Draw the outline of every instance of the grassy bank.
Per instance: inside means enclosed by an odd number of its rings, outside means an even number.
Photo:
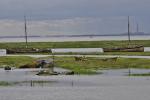
[[[29,42],[28,45],[29,48],[97,48],[99,47],[104,48],[108,47],[106,48],[113,47],[123,47],[128,45],[129,44],[128,41],[81,41],[77,42]],[[0,43],[0,48],[25,48],[25,43],[21,42],[19,43]],[[133,45],[142,45],[146,47],[150,47],[150,41],[148,40],[135,40],[130,43]]]
[[[73,71],[77,74],[95,74],[97,70],[104,69],[114,69],[131,68],[150,68],[150,59],[143,59],[127,58],[117,58],[117,60],[115,60],[104,58],[91,58],[93,57],[87,58],[83,61],[75,61],[74,57],[55,57],[55,66],[72,70]],[[0,57],[0,67],[2,67],[2,65],[13,65],[17,67],[21,66],[22,65],[35,63],[33,62],[36,61],[37,58],[28,57],[24,56],[19,56],[21,57],[15,56],[17,57]]]
[[[133,56],[150,56],[150,52],[108,52],[100,53],[96,52],[98,53],[53,53],[56,55],[120,55]]]
[[[37,48],[41,49],[52,48],[103,48],[120,47],[127,47],[129,45],[128,41],[79,41],[75,42],[29,42],[28,44],[28,48]],[[107,53],[90,53],[88,54],[95,55],[135,55],[146,56],[150,56],[150,52],[111,52]],[[0,49],[4,49],[25,48],[25,46],[26,44],[22,42],[18,43],[0,43]],[[130,45],[143,45],[145,47],[150,47],[150,41],[148,40],[133,40]],[[76,53],[56,53],[59,54],[78,54]],[[49,53],[33,53],[36,54],[51,54]],[[85,55],[87,54],[85,53],[81,53]]]
[[[52,48],[103,48],[120,47],[127,47],[129,45],[128,41],[79,41],[75,42],[29,42],[28,45],[29,48],[37,48],[41,49]],[[108,52],[106,53],[89,53],[92,55],[137,55],[146,56],[150,56],[150,52]],[[0,49],[12,49],[21,48],[25,48],[25,46],[26,44],[22,42],[18,43],[0,43]],[[135,40],[131,41],[130,45],[143,45],[145,47],[150,47],[150,41],[148,40]],[[82,54],[80,53],[55,53],[58,54]],[[49,53],[33,53],[36,54],[51,54]],[[85,53],[81,53],[85,55],[87,54]]]
[[[103,60],[106,58],[87,58],[87,60],[83,61],[75,61],[73,57],[67,57],[63,58],[61,57],[57,57],[56,60],[56,64],[61,67],[64,68],[72,70],[76,73],[79,74],[77,73],[84,74],[91,74],[96,73],[97,70],[102,69],[114,69],[131,68],[150,68],[150,60],[148,59],[143,59],[123,58],[119,58],[115,61],[111,60]]]
[[[8,82],[2,81],[0,81],[0,86],[11,86],[12,84]]]
[[[24,56],[15,56],[17,57],[14,56],[12,57],[0,57],[0,67],[4,66],[2,65],[7,65],[19,67],[19,66],[32,63],[35,61],[35,58]]]

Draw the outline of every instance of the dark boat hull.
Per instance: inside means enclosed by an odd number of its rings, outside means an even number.
[[[11,70],[11,67],[8,66],[3,69],[5,70]]]
[[[13,49],[7,49],[7,54],[11,54],[24,53],[51,53],[51,49],[37,49],[33,48],[23,49],[19,48],[15,48]]]

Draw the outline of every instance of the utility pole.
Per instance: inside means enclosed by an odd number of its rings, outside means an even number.
[[[26,16],[24,16],[24,22],[25,32],[25,36],[26,48],[28,48],[28,40],[27,31],[27,27]]]

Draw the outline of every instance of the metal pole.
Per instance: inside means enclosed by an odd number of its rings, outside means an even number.
[[[137,22],[137,33],[139,33],[139,26]]]

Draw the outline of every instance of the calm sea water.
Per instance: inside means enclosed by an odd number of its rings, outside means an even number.
[[[63,36],[65,37],[29,37],[28,40],[30,42],[56,42],[71,41],[96,41],[111,40],[128,40],[128,37],[126,36],[97,36],[89,37],[91,36],[73,37],[67,37]],[[25,40],[25,38],[0,38],[0,42],[24,42]],[[132,35],[131,40],[150,40],[150,36],[133,36]]]

